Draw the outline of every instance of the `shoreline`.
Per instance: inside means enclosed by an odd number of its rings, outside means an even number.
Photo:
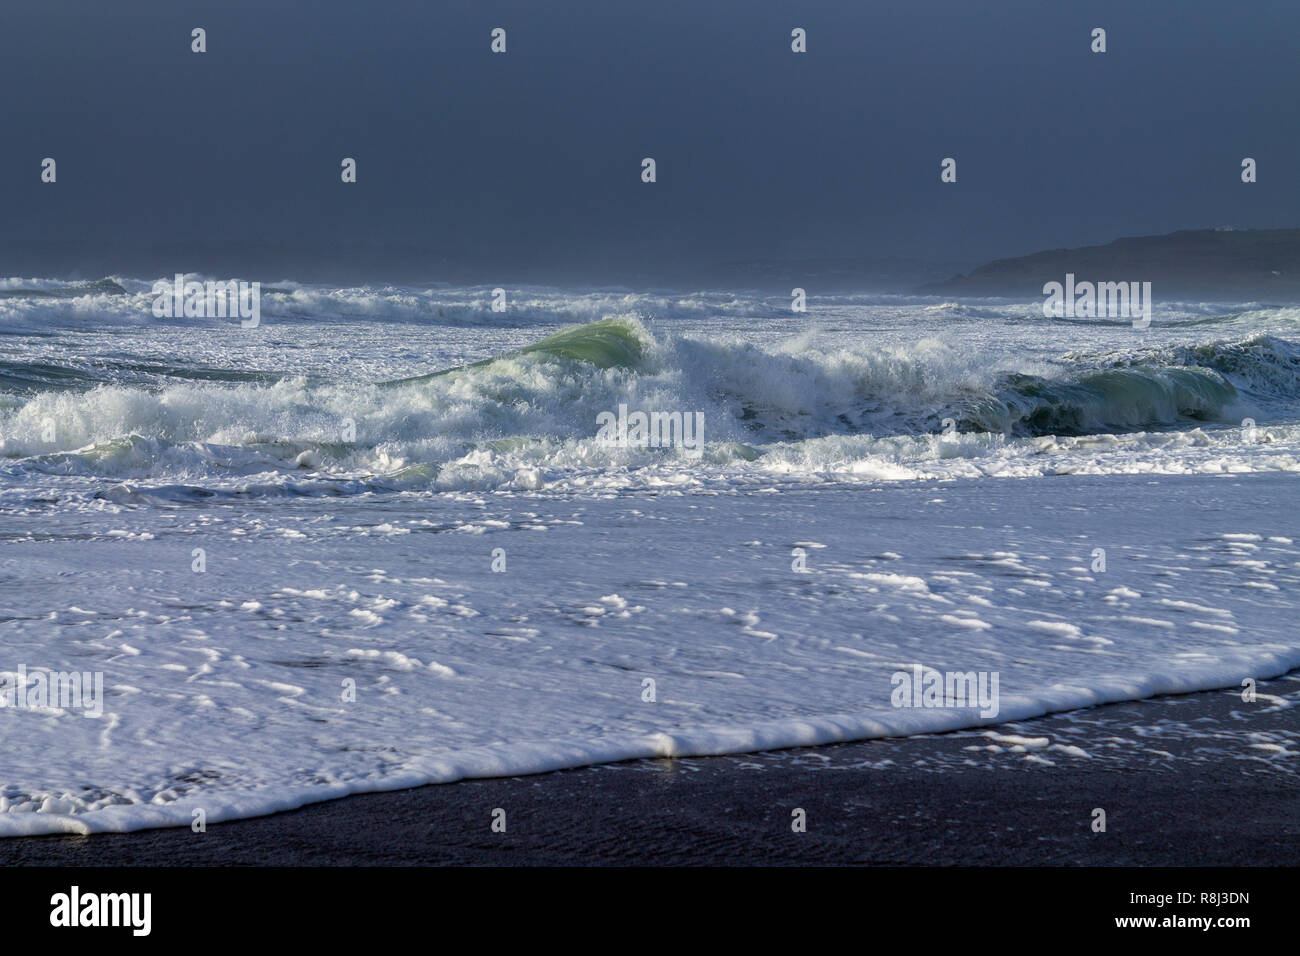
[[[204,834],[181,828],[75,836],[16,837],[0,841],[0,864],[7,866],[712,865],[1295,865],[1300,855],[1300,678],[1300,670],[1258,684],[1258,701],[1248,705],[1234,688],[1118,703],[970,730],[715,757],[649,758],[520,777],[488,778],[346,797],[271,815],[210,825]],[[792,812],[805,811],[807,832],[792,832]],[[1106,832],[1092,832],[1095,809],[1106,810]],[[492,831],[495,810],[505,810],[506,833]]]

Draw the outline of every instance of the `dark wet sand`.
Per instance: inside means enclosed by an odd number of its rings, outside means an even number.
[[[1016,752],[977,731],[723,757],[633,761],[525,777],[479,780],[352,797],[261,818],[214,825],[200,835],[185,828],[77,837],[20,838],[0,841],[0,865],[649,865],[675,864],[1064,865],[1295,865],[1300,862],[1300,757],[1252,747],[1260,740],[1300,751],[1300,671],[1259,687],[1294,706],[1242,702],[1237,691],[1217,691],[1101,707],[994,728],[997,733],[1039,736],[1084,749],[1088,758],[1053,749]],[[505,809],[507,833],[490,831],[493,809]],[[806,810],[807,833],[791,832],[794,808]],[[1092,832],[1093,808],[1106,810],[1107,832]]]

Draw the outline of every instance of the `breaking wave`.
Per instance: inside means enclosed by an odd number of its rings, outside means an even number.
[[[1027,463],[1046,449],[1099,448],[1098,437],[1129,448],[1236,440],[1201,429],[1255,415],[1261,423],[1289,419],[1300,396],[1300,346],[1272,336],[1122,352],[1066,355],[1049,367],[1018,369],[1007,356],[971,354],[930,338],[905,347],[822,350],[797,340],[766,349],[737,339],[681,336],[652,330],[638,318],[623,316],[576,326],[499,357],[411,378],[372,383],[323,381],[299,376],[260,381],[239,370],[156,386],[93,383],[49,365],[33,369],[12,361],[0,367],[0,383],[18,383],[0,401],[0,469],[9,474],[67,475],[158,482],[180,494],[344,494],[396,488],[541,487],[567,480],[608,481],[608,472],[666,465],[698,481],[717,468],[818,477],[839,471],[876,477],[922,477],[965,472],[939,471],[925,465],[963,459],[988,472],[988,461]],[[692,462],[674,448],[609,447],[596,441],[596,416],[624,405],[645,411],[704,413],[705,454]],[[23,384],[46,383],[34,393]]]

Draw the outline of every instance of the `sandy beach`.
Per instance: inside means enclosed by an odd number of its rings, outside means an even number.
[[[1300,671],[1259,685],[1257,702],[1246,705],[1238,692],[1217,691],[1117,704],[973,731],[721,757],[643,760],[523,777],[477,780],[346,798],[285,813],[213,826],[202,834],[182,828],[87,836],[0,840],[0,866],[519,865],[782,865],[1247,866],[1294,865],[1300,857],[1300,732],[1293,717],[1300,702]],[[1100,807],[1108,814],[1105,833],[1092,832],[1093,810]],[[792,832],[793,809],[806,810],[807,832]],[[491,832],[492,812],[506,810],[506,833]],[[1254,746],[1282,740],[1277,750]]]

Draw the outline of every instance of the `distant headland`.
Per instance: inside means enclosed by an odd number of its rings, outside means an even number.
[[[1077,282],[1151,281],[1155,297],[1183,296],[1214,300],[1300,301],[1300,229],[1241,230],[1233,229],[1180,230],[1166,235],[1122,238],[1104,245],[1045,251],[1022,257],[994,260],[963,275],[922,286],[918,292],[938,295],[1032,297],[1043,296],[1043,285],[1073,273]]]

